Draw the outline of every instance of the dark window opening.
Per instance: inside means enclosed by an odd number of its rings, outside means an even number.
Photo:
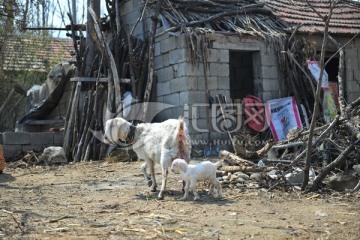
[[[230,51],[229,55],[230,75],[230,97],[233,99],[241,99],[250,94],[254,95],[255,91],[254,83],[253,68],[253,53],[251,52],[234,51]]]
[[[332,58],[329,63],[325,66],[325,71],[327,72],[328,76],[328,80],[332,82],[338,82],[338,78],[339,64],[339,58]],[[329,58],[325,58],[325,63],[327,62]]]

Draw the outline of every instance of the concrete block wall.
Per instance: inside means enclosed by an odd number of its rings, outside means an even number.
[[[186,38],[184,34],[177,36],[167,34],[160,37],[155,44],[155,72],[158,82],[156,87],[157,101],[177,106],[172,109],[168,109],[162,112],[157,116],[156,121],[161,121],[171,118],[176,118],[180,115],[185,116],[190,132],[191,137],[195,143],[199,140],[209,140],[209,136],[213,142],[220,142],[224,143],[228,138],[227,133],[217,131],[222,120],[217,118],[215,110],[207,105],[209,102],[206,96],[205,89],[204,65],[201,63],[194,65],[190,63],[190,51],[187,45]],[[207,84],[209,95],[215,99],[216,95],[220,94],[226,97],[229,103],[231,102],[230,95],[230,83],[229,50],[249,51],[253,52],[254,77],[257,95],[265,101],[271,99],[281,97],[281,91],[279,81],[279,73],[277,65],[278,61],[274,50],[266,45],[261,39],[254,38],[250,39],[247,38],[241,39],[237,36],[226,36],[213,34],[211,37],[211,43],[208,49]],[[209,111],[209,120],[208,115],[207,111]]]
[[[132,35],[133,36],[140,39],[144,40],[144,36],[145,34],[149,29],[151,25],[151,21],[150,17],[151,15],[152,14],[145,10],[145,14],[143,16],[143,20],[138,22],[137,23],[137,19],[141,16],[143,7],[144,5],[144,1],[124,0],[126,1],[121,1],[120,6],[120,13],[122,22],[126,23],[129,27],[130,32],[133,28],[134,28],[134,31]],[[135,29],[134,27],[135,25],[136,25]]]
[[[346,89],[347,101],[350,103],[360,97],[360,39],[358,38],[353,41],[353,44],[349,44],[345,49],[345,56],[346,60],[345,61],[346,83]]]
[[[0,135],[0,143],[3,147],[4,150],[4,154],[6,161],[12,161],[17,160],[26,154],[28,151],[41,152],[47,147],[52,146],[62,146],[63,132],[38,132],[34,133],[24,132],[2,132]]]

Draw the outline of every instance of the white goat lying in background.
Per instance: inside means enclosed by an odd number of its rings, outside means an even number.
[[[196,185],[197,181],[210,181],[211,185],[208,194],[213,194],[214,188],[217,190],[216,197],[221,198],[222,196],[222,190],[220,182],[216,178],[216,171],[219,166],[221,166],[221,161],[217,162],[218,163],[213,163],[209,161],[204,161],[199,163],[195,165],[189,164],[183,159],[175,159],[171,166],[171,171],[174,173],[180,174],[180,178],[185,182],[185,191],[184,196],[179,200],[185,200],[188,196],[189,190],[193,192],[194,196],[194,200],[201,199],[196,191]]]
[[[159,163],[162,168],[162,185],[158,197],[159,199],[163,199],[168,174],[168,170],[173,160],[177,158],[182,158],[189,162],[191,150],[190,137],[184,119],[170,119],[160,123],[142,123],[134,126],[123,118],[114,118],[106,122],[105,133],[105,137],[112,142],[119,140],[131,144],[139,159],[145,160],[145,162],[141,168],[144,174],[145,180],[148,181],[152,191],[156,191],[157,184],[156,183],[154,167],[155,163]],[[150,167],[151,181],[149,181],[149,177],[146,171],[147,167]]]

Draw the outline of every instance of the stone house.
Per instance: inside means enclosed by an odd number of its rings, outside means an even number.
[[[193,141],[210,140],[216,143],[229,137],[226,131],[217,131],[222,120],[218,119],[217,110],[213,107],[212,103],[216,103],[216,95],[223,95],[228,103],[237,103],[248,94],[255,95],[264,101],[288,96],[291,94],[279,60],[283,55],[286,41],[298,24],[302,24],[296,34],[296,38],[305,38],[315,43],[315,48],[319,52],[322,41],[322,33],[324,29],[321,19],[302,1],[270,0],[244,1],[238,2],[228,1],[193,1],[189,3],[183,3],[179,1],[164,1],[159,16],[161,20],[156,29],[154,68],[154,73],[157,79],[154,101],[174,105],[174,107],[163,111],[155,118],[159,121],[185,115]],[[339,43],[344,44],[360,31],[360,5],[352,1],[341,1],[332,14],[329,32]],[[156,11],[156,4],[147,7],[153,11],[144,11],[143,21],[138,22],[138,17],[144,7],[142,1],[121,1],[121,13],[122,21],[127,23],[134,31],[134,36],[141,38],[150,31],[152,22],[150,18]],[[345,46],[346,64],[346,95],[349,102],[359,97],[360,92],[358,79],[359,73],[359,50],[360,38],[354,38]],[[324,15],[328,12],[329,7],[325,0],[309,2]],[[338,57],[325,68],[329,73],[329,77],[336,81]],[[327,51],[327,56],[335,52],[334,47],[329,44]]]

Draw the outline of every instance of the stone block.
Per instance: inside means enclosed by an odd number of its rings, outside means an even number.
[[[160,69],[164,67],[163,58],[163,56],[161,55],[154,57],[154,69],[156,70]]]
[[[184,62],[182,63],[181,63],[173,65],[174,69],[174,75],[175,77],[194,76],[203,76],[204,74],[203,64],[201,64],[193,65],[189,63]]]
[[[230,88],[230,78],[228,77],[217,77],[217,86],[219,90],[229,90]]]
[[[170,89],[172,93],[185,91],[190,90],[197,90],[197,84],[196,77],[182,77],[180,78],[175,78],[171,80],[170,81]]]
[[[160,42],[155,42],[154,47],[154,55],[155,57],[160,56],[161,56],[161,47]]]
[[[22,151],[24,154],[31,151],[36,152],[41,152],[49,145],[44,144],[42,145],[22,145]]]
[[[176,37],[172,36],[170,37],[169,37],[161,41],[161,52],[162,54],[165,53],[169,52],[175,49],[177,49],[177,47],[176,42],[174,38]]]
[[[261,61],[262,65],[267,66],[272,66],[277,64],[278,62],[277,57],[273,51],[270,51],[266,53],[263,50],[261,53]]]
[[[54,142],[54,136],[53,132],[40,132],[36,133],[29,133],[30,137],[30,141],[31,145],[39,145],[46,144],[49,146],[51,146]]]
[[[133,2],[135,1],[123,1],[120,8],[120,13],[121,15],[125,15],[130,13],[134,11],[134,7]]]
[[[262,86],[264,91],[278,91],[280,87],[280,85],[277,79],[264,79],[262,82]]]
[[[161,82],[165,82],[169,80],[174,78],[174,72],[173,67],[169,66],[161,69],[155,70],[154,72],[157,77],[159,83]]]
[[[184,107],[182,106],[179,106],[171,108],[172,112],[172,115],[175,117],[173,118],[183,117],[184,115]]]
[[[157,84],[156,85],[156,89],[157,95],[162,96],[163,96],[167,95],[171,93],[170,88],[170,81],[165,81],[167,82],[160,82]]]
[[[229,64],[227,63],[210,63],[210,65],[208,69],[209,75],[210,76],[229,76]]]
[[[165,95],[164,98],[164,103],[169,104],[176,106],[183,105],[181,104],[180,103],[180,94],[178,93],[171,93],[173,94]]]
[[[54,146],[62,146],[63,140],[64,132],[60,131],[58,132],[54,132]]]
[[[217,77],[211,76],[213,77],[208,77],[207,79],[208,83],[207,86],[208,84],[208,90],[217,90],[218,88],[218,84]],[[205,79],[204,80],[205,82]]]
[[[189,91],[185,92],[180,92],[180,104],[183,105],[187,104],[191,105],[192,104],[207,103],[205,92],[201,91]]]
[[[261,70],[262,76],[262,78],[266,78],[277,79],[279,78],[279,75],[277,66],[273,65],[274,66],[262,66]]]
[[[19,132],[5,132],[2,134],[3,140],[3,144],[6,144],[10,145],[11,144],[15,145],[30,144],[30,137],[29,133]]]
[[[10,144],[12,145],[3,144],[4,156],[6,161],[17,160],[22,157],[23,153],[22,149],[22,145],[16,145]]]
[[[175,64],[181,63],[182,62],[186,62],[187,60],[187,50],[183,48],[178,48],[180,49],[174,49],[170,51],[169,52],[169,63],[170,65]]]
[[[218,49],[209,49],[208,58],[207,57],[207,62],[210,63],[218,62],[220,57],[219,54],[220,56],[220,50]]]

